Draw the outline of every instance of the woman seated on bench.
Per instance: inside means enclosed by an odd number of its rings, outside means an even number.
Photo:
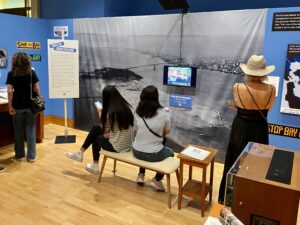
[[[173,151],[169,148],[163,145],[163,137],[170,132],[170,114],[168,109],[160,105],[159,100],[158,91],[156,87],[152,86],[146,86],[142,91],[140,95],[140,101],[138,105],[136,110],[135,123],[135,128],[136,134],[134,142],[132,147],[133,151],[133,155],[138,159],[150,162],[155,162],[162,161],[169,157],[173,157],[174,155]],[[160,191],[166,191],[162,183],[163,174],[157,173],[155,177],[152,180],[150,184],[155,190]],[[140,167],[139,173],[137,179],[137,184],[144,184],[145,169]]]
[[[116,88],[112,85],[108,85],[102,90],[103,110],[99,109],[98,111],[100,119],[100,126],[93,126],[79,151],[73,152],[67,152],[66,156],[71,159],[82,162],[83,160],[83,155],[87,148],[92,144],[93,158],[93,163],[88,163],[86,166],[86,170],[92,173],[97,174],[99,173],[99,166],[100,150],[103,149],[113,152],[119,152],[128,151],[131,149],[133,138],[133,130],[134,118],[131,105],[124,99]]]

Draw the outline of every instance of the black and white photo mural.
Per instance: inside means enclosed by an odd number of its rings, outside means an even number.
[[[223,162],[233,118],[236,112],[226,105],[226,100],[232,98],[232,87],[235,82],[243,80],[243,76],[239,68],[239,63],[247,60],[250,55],[262,53],[264,37],[266,13],[266,9],[250,10],[198,13],[146,16],[81,19],[74,19],[74,39],[79,40],[80,67],[80,98],[75,101],[75,126],[80,129],[89,130],[91,126],[98,122],[94,102],[101,99],[101,92],[105,85],[111,84],[115,85],[128,102],[135,108],[139,100],[139,95],[144,86],[155,85],[159,90],[161,104],[170,108],[172,120],[172,128],[168,143],[178,152],[189,143],[213,147],[219,150],[217,160]],[[197,67],[197,81],[196,88],[163,86],[163,71],[164,65],[181,65]],[[192,96],[192,109],[177,108],[169,106],[169,94],[179,94]]]

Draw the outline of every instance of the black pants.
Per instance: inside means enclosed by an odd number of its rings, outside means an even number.
[[[100,152],[101,148],[102,148],[108,151],[115,152],[116,152],[113,147],[108,138],[105,138],[103,135],[103,129],[96,125],[92,127],[87,136],[82,146],[82,148],[87,149],[92,144],[93,157],[93,161],[99,161],[100,156]]]
[[[165,174],[157,173],[156,173],[155,177],[156,181],[159,181],[163,179],[164,175]],[[139,173],[144,174],[145,174],[145,168],[140,167],[139,169]]]

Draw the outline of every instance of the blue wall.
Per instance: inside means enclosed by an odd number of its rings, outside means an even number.
[[[272,16],[274,12],[287,12],[300,11],[300,7],[296,8],[274,9],[268,9],[267,20],[265,38],[264,47],[263,51],[268,63],[276,66],[276,70],[273,74],[276,76],[280,76],[280,82],[278,95],[275,103],[272,110],[269,115],[269,122],[271,123],[292,126],[296,127],[300,127],[300,117],[296,115],[286,114],[280,113],[281,98],[283,82],[287,53],[287,48],[288,44],[300,44],[300,32],[272,32]],[[300,150],[300,140],[295,138],[291,138],[274,135],[270,135],[270,144],[283,148],[287,148],[296,150]]]
[[[115,0],[107,1],[103,0],[105,1],[104,6],[104,15],[102,15],[106,17],[121,16],[131,16],[135,14],[132,14],[132,9],[134,6],[134,0],[131,0],[129,5],[127,0]]]
[[[42,62],[32,62],[32,65],[35,69],[40,80],[39,83],[41,90],[41,94],[45,97],[46,105],[45,115],[54,115],[62,117],[64,116],[64,107],[62,99],[53,99],[49,100],[49,88],[48,69],[47,46],[47,39],[54,39],[53,32],[53,26],[65,25],[69,27],[69,36],[65,39],[73,39],[73,20],[53,20],[35,19],[24,17],[5,14],[0,14],[0,25],[4,32],[5,30],[5,35],[0,35],[0,48],[6,48],[8,52],[8,66],[1,70],[0,86],[5,85],[7,74],[10,70],[11,58],[14,53],[21,51],[30,54],[42,54]],[[41,50],[20,49],[16,49],[16,41],[41,42]],[[73,99],[68,99],[67,103],[68,107],[67,109],[68,113],[67,117],[70,119],[74,119]]]
[[[47,55],[47,42],[46,33],[47,35],[49,21],[41,19],[33,19],[24,17],[5,14],[0,14],[0,26],[2,30],[0,37],[0,48],[6,48],[8,52],[8,66],[4,69],[0,69],[2,75],[0,79],[0,85],[5,85],[7,77],[7,73],[9,72],[11,63],[11,59],[14,53],[22,51],[31,54],[42,54],[42,62],[32,62],[32,65],[37,73],[40,80],[41,94],[46,97],[48,94],[44,87],[48,86],[48,75],[47,58],[44,57]],[[16,44],[17,41],[36,42],[41,42],[41,50],[17,49]]]
[[[50,19],[54,19],[77,18],[83,18],[98,17],[102,17],[104,14],[104,1],[106,0],[84,0],[86,1],[80,0],[41,0],[40,3],[40,16],[41,18]]]
[[[148,15],[174,13],[179,13],[181,10],[164,10],[158,0],[84,0],[86,1],[78,0],[44,0],[40,2],[41,14],[41,18],[53,19],[66,18],[79,18],[102,17],[123,16]],[[223,10],[234,10],[245,9],[266,8],[293,7],[299,7],[299,0],[258,0],[260,1],[246,0],[241,1],[239,0],[212,0],[208,1],[194,0],[188,0],[190,7],[190,12],[218,11]]]

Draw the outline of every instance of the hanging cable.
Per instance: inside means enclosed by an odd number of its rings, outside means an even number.
[[[181,66],[182,62],[182,48],[183,32],[183,19],[185,12],[183,8],[181,16],[181,20],[180,35],[180,44],[179,49],[180,47],[179,52],[179,63]]]

